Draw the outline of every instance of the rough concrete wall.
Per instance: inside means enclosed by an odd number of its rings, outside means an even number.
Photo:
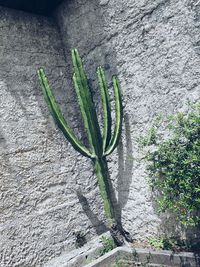
[[[99,101],[95,73],[95,67],[100,64],[105,66],[109,81],[113,73],[119,74],[124,97],[125,117],[122,142],[117,150],[109,159],[109,168],[118,199],[116,205],[119,218],[124,226],[136,238],[144,238],[158,231],[160,220],[153,207],[145,177],[143,163],[139,159],[141,155],[137,148],[136,138],[148,127],[156,114],[160,112],[174,112],[183,108],[187,99],[195,101],[199,98],[199,41],[200,5],[198,1],[180,0],[158,0],[154,1],[118,0],[68,0],[62,4],[55,14],[61,31],[63,42],[62,44],[57,27],[50,19],[0,8],[0,100],[0,215],[0,266],[26,267],[41,266],[48,260],[73,247],[75,243],[74,230],[80,230],[86,233],[87,239],[104,231],[104,217],[96,179],[92,172],[91,163],[74,151],[55,126],[43,100],[35,72],[40,65],[45,66],[58,99],[62,106],[64,114],[69,118],[78,135],[85,137],[70,81],[72,72],[69,66],[70,57],[69,52],[70,47],[78,47],[84,59],[96,97]],[[65,58],[63,53],[63,43],[66,53]]]
[[[42,266],[44,262],[58,255],[63,251],[69,250],[75,247],[75,237],[73,231],[84,230],[89,236],[94,235],[96,230],[86,216],[78,199],[76,190],[79,183],[83,183],[88,194],[92,194],[94,200],[97,193],[95,182],[92,178],[92,172],[89,164],[82,159],[65,140],[61,133],[57,130],[47,109],[37,80],[36,71],[39,66],[43,65],[46,69],[60,104],[66,104],[64,112],[76,125],[76,120],[72,116],[74,112],[73,101],[65,79],[66,66],[61,41],[57,28],[51,19],[17,11],[1,8],[0,13],[0,267],[21,267]],[[88,212],[97,214],[97,210],[102,210],[98,200],[91,209],[87,208]],[[99,226],[98,231],[103,231]]]
[[[109,158],[110,171],[118,200],[116,205],[119,219],[121,218],[123,226],[136,238],[145,238],[156,233],[162,223],[154,208],[149,191],[144,170],[144,163],[140,159],[142,155],[138,149],[137,138],[150,126],[155,115],[161,113],[173,113],[184,108],[188,99],[195,103],[200,98],[199,41],[200,34],[199,27],[199,19],[200,5],[199,1],[179,0],[170,1],[166,0],[145,0],[141,1],[131,0],[104,0],[86,1],[73,0],[65,1],[55,13],[60,28],[68,60],[70,47],[78,47],[83,57],[96,94],[95,73],[96,65],[103,64],[107,72],[108,80],[115,73],[119,74],[124,100],[124,125],[122,142],[119,146],[117,152]]]

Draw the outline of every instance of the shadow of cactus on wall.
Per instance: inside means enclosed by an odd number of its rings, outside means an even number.
[[[125,206],[128,200],[129,193],[130,187],[132,180],[133,158],[132,153],[133,155],[133,147],[131,139],[130,127],[129,118],[128,114],[124,114],[124,121],[125,139],[125,143],[124,145],[122,141],[120,141],[117,149],[118,151],[118,178],[117,182],[118,200],[117,206],[118,206],[116,213],[117,219],[120,225],[121,225],[122,215],[122,210]]]
[[[53,93],[49,85],[48,80],[42,67],[38,71],[38,75],[46,102],[51,113],[56,123],[63,133],[64,135],[74,148],[84,156],[90,158],[92,161],[97,178],[100,191],[103,201],[105,214],[107,218],[107,224],[117,245],[123,245],[123,240],[122,236],[126,238],[127,232],[122,230],[118,225],[115,215],[114,208],[111,198],[111,191],[106,158],[110,154],[111,154],[118,145],[121,133],[122,123],[122,102],[118,78],[114,75],[112,79],[114,91],[115,105],[115,124],[113,134],[111,130],[112,126],[111,107],[110,98],[103,68],[101,66],[97,68],[98,81],[101,94],[103,109],[104,119],[103,134],[101,131],[98,121],[97,114],[88,82],[88,80],[84,70],[82,62],[77,49],[72,49],[72,59],[74,70],[73,81],[84,124],[87,134],[90,147],[88,148],[76,137],[73,131],[69,126],[61,112],[61,111],[56,101]]]

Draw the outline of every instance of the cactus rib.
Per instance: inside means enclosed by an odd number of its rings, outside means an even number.
[[[122,100],[120,90],[119,82],[117,77],[115,76],[114,75],[112,79],[113,83],[115,100],[115,107],[116,119],[114,133],[110,142],[110,144],[107,149],[104,155],[106,156],[112,153],[117,146],[120,138],[122,126],[122,119],[123,115]]]
[[[109,144],[111,137],[111,125],[112,123],[111,112],[110,97],[108,91],[107,85],[103,68],[100,65],[97,69],[97,73],[98,77],[99,85],[101,93],[102,102],[104,117],[103,139],[103,152],[104,154]]]

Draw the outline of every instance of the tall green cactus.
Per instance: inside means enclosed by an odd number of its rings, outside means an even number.
[[[113,152],[117,145],[121,134],[122,118],[122,103],[119,85],[119,82],[116,76],[112,78],[114,90],[116,120],[113,135],[111,132],[112,119],[111,118],[111,110],[110,99],[104,72],[102,66],[98,67],[97,71],[99,86],[101,93],[104,117],[104,122],[103,133],[101,133],[96,111],[88,83],[87,77],[84,70],[82,62],[77,49],[72,49],[72,59],[74,71],[73,77],[73,81],[84,124],[88,137],[90,147],[86,148],[80,140],[75,135],[73,131],[69,126],[62,114],[60,109],[56,101],[53,93],[50,87],[43,68],[38,69],[38,74],[44,96],[50,111],[57,125],[62,131],[64,135],[74,148],[84,156],[89,157],[93,163],[95,172],[97,176],[100,192],[103,200],[105,213],[108,220],[109,228],[115,223],[115,219],[114,212],[110,197],[110,192],[106,161],[106,157]]]

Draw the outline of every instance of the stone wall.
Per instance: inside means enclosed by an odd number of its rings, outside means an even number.
[[[91,162],[79,155],[64,138],[55,125],[47,109],[37,80],[36,69],[41,65],[45,67],[50,81],[64,114],[68,118],[76,133],[86,139],[71,82],[72,71],[70,63],[70,49],[77,46],[83,58],[98,104],[100,99],[97,88],[96,67],[101,64],[105,67],[108,81],[115,72],[119,75],[124,99],[124,120],[122,141],[114,154],[108,158],[109,168],[116,195],[115,201],[118,218],[135,239],[144,239],[157,233],[162,223],[153,206],[145,175],[141,154],[138,148],[137,139],[150,125],[155,115],[161,112],[173,113],[184,108],[188,99],[194,102],[200,99],[199,87],[200,69],[199,45],[200,35],[200,2],[190,0],[157,0],[153,1],[117,0],[69,0],[62,3],[51,19],[8,9],[0,8],[0,125],[0,267],[24,267],[41,266],[47,261],[76,246],[76,231],[82,231],[88,239],[105,231],[103,210],[96,179],[92,171]]]

